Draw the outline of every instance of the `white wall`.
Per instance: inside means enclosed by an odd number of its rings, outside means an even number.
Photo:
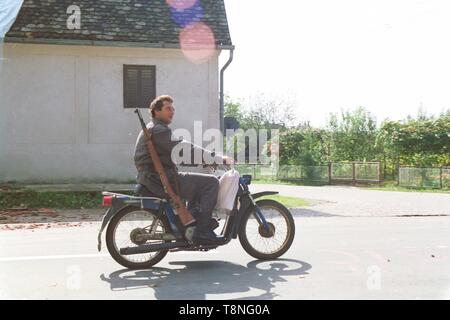
[[[132,159],[135,140],[141,126],[132,110],[123,108],[123,64],[135,64],[156,65],[156,95],[167,94],[173,96],[176,113],[172,128],[185,128],[192,131],[194,120],[203,121],[203,128],[219,127],[218,74],[218,59],[217,54],[206,63],[194,64],[185,59],[180,50],[172,49],[126,48],[24,44],[5,43],[0,78],[0,181],[35,182],[76,182],[127,181],[134,179],[135,171]],[[149,120],[147,110],[143,109],[142,114]]]

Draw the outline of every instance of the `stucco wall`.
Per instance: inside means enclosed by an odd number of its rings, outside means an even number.
[[[134,179],[135,173],[132,156],[135,140],[140,128],[133,110],[123,108],[123,64],[137,64],[156,65],[156,94],[169,94],[174,97],[176,113],[172,128],[185,128],[192,131],[194,121],[203,121],[203,128],[219,127],[218,76],[218,59],[217,54],[204,64],[195,64],[185,59],[180,50],[169,49],[96,47],[78,46],[23,44],[4,44],[0,78],[0,181],[35,182],[53,182],[128,181]],[[143,114],[148,121],[150,115],[143,109]]]

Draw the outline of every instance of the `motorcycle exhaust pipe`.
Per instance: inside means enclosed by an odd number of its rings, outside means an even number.
[[[188,243],[184,241],[178,241],[174,242],[170,242],[153,244],[145,244],[134,247],[129,247],[121,248],[118,252],[122,255],[126,255],[139,254],[159,251],[162,250],[167,250],[182,247],[187,247]]]

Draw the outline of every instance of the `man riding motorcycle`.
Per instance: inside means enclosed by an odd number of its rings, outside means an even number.
[[[201,152],[203,157],[206,152],[217,163],[233,164],[233,160],[229,157],[218,155],[184,140],[179,139],[173,136],[172,131],[168,126],[172,121],[174,116],[173,98],[167,95],[156,97],[150,104],[150,111],[152,115],[152,120],[147,127],[152,136],[152,142],[160,159],[167,177],[173,189],[182,198],[190,202],[195,202],[200,212],[196,217],[197,223],[193,241],[199,244],[207,244],[220,245],[226,240],[210,230],[210,223],[213,210],[216,204],[219,187],[219,181],[214,175],[197,173],[179,172],[171,156],[173,148],[180,144],[184,144],[182,150],[190,150],[192,155],[196,152]],[[134,154],[134,161],[138,171],[137,178],[138,187],[136,191],[139,196],[152,196],[165,197],[164,190],[159,176],[154,167],[153,162],[147,148],[147,142],[141,130],[136,142]]]

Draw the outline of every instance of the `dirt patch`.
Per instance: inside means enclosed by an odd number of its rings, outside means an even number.
[[[106,209],[89,209],[67,210],[43,208],[39,209],[19,208],[0,209],[0,230],[34,229],[38,228],[67,227],[79,226],[84,222],[92,222],[101,221]]]
[[[80,227],[84,224],[81,222],[77,223],[65,222],[59,222],[57,223],[26,223],[8,224],[0,225],[0,231],[4,231],[25,230],[29,230],[33,231],[36,229],[43,229],[73,227]]]

